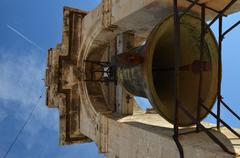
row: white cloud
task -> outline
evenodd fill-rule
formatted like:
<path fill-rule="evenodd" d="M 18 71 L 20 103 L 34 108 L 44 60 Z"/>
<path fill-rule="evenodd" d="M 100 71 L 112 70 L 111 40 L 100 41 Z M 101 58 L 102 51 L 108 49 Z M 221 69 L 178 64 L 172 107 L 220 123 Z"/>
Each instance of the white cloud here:
<path fill-rule="evenodd" d="M 2 106 L 9 109 L 15 113 L 11 114 L 15 119 L 21 120 L 25 120 L 36 103 L 44 87 L 43 80 L 42 82 L 45 66 L 45 61 L 43 64 L 43 57 L 37 49 L 13 50 L 6 50 L 0 47 L 0 97 L 1 101 L 6 102 L 0 106 L 0 111 L 4 110 L 1 107 Z M 43 93 L 43 97 L 36 110 L 33 118 L 39 121 L 38 125 L 44 128 L 56 129 L 57 124 L 57 114 L 56 110 L 51 110 L 45 106 L 45 98 Z M 31 124 L 30 128 L 25 129 L 29 132 L 33 134 L 37 132 L 41 128 L 35 128 L 36 124 Z M 16 102 L 16 104 L 9 103 L 11 102 Z M 0 118 L 4 119 L 3 114 Z M 34 128 L 31 127 L 34 126 Z"/>
<path fill-rule="evenodd" d="M 0 99 L 2 103 L 0 106 L 0 122 L 5 119 L 5 121 L 10 121 L 10 118 L 21 122 L 21 126 L 25 122 L 32 109 L 36 104 L 41 93 L 44 87 L 43 80 L 42 82 L 45 66 L 44 57 L 40 54 L 39 50 L 25 49 L 27 50 L 6 50 L 0 47 Z M 59 129 L 58 125 L 59 125 L 58 119 L 59 115 L 57 109 L 49 109 L 45 104 L 45 93 L 43 93 L 43 96 L 34 112 L 32 117 L 23 131 L 22 135 L 27 135 L 27 138 L 18 141 L 22 142 L 27 150 L 31 150 L 36 144 L 40 143 L 37 137 L 44 133 L 42 131 L 58 133 Z M 11 116 L 8 119 L 7 116 Z M 8 109 L 6 111 L 3 109 Z"/>
<path fill-rule="evenodd" d="M 0 82 L 1 86 L 0 91 L 0 99 L 10 100 L 19 102 L 24 105 L 27 105 L 35 103 L 38 96 L 39 96 L 40 90 L 43 84 L 41 82 L 43 71 L 41 65 L 38 60 L 38 55 L 35 54 L 39 52 L 39 51 L 30 50 L 29 55 L 24 55 L 26 56 L 21 55 L 23 51 L 16 51 L 13 53 L 10 51 L 6 51 L 2 49 L 0 49 L 0 73 L 1 71 Z"/>

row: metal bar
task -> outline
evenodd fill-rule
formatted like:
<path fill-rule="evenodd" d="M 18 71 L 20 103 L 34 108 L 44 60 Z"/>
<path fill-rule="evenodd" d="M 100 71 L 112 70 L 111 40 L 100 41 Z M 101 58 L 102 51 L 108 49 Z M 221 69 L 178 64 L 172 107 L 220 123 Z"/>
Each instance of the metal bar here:
<path fill-rule="evenodd" d="M 192 2 L 188 7 L 189 8 L 186 8 L 183 12 L 182 14 L 181 12 L 181 15 L 179 17 L 180 20 L 187 12 L 189 12 L 199 1 L 200 0 L 196 0 Z"/>
<path fill-rule="evenodd" d="M 224 17 L 220 16 L 219 19 L 219 46 L 218 51 L 219 51 L 218 55 L 219 59 L 218 60 L 218 88 L 217 97 L 218 95 L 217 102 L 217 129 L 220 130 L 220 125 L 221 109 L 221 102 L 222 98 L 221 93 L 221 84 L 222 68 L 222 39 L 223 41 L 222 34 L 222 18 Z"/>
<path fill-rule="evenodd" d="M 196 133 L 196 130 L 191 130 L 193 131 L 190 131 L 179 133 L 179 137 L 181 135 L 184 135 Z M 200 128 L 199 131 L 202 131 Z"/>
<path fill-rule="evenodd" d="M 111 99 L 110 98 L 112 97 L 110 96 L 110 87 L 111 87 L 111 84 L 110 85 L 109 84 L 107 84 L 107 96 L 109 97 L 107 98 L 107 102 L 109 106 L 111 101 L 110 101 Z M 110 52 L 110 47 L 112 46 L 109 43 L 108 50 L 107 50 L 107 61 L 111 63 L 111 57 L 110 57 L 110 54 L 111 52 Z M 109 67 L 107 71 L 109 71 L 108 73 L 110 73 L 110 70 L 109 70 L 110 68 Z M 108 74 L 109 75 L 109 74 Z"/>
<path fill-rule="evenodd" d="M 227 111 L 228 110 L 239 120 L 240 120 L 240 116 L 235 113 L 222 99 L 221 102 L 224 106 L 226 109 L 227 107 Z"/>
<path fill-rule="evenodd" d="M 205 34 L 205 5 L 204 3 L 201 7 L 201 27 L 200 44 L 200 63 L 202 63 L 203 59 L 204 48 Z M 200 64 L 200 75 L 198 91 L 198 99 L 197 116 L 197 121 L 196 125 L 197 123 L 196 129 L 198 133 L 200 128 L 199 125 L 200 121 L 201 107 L 202 100 L 201 97 L 202 89 L 203 73 L 202 64 Z"/>
<path fill-rule="evenodd" d="M 184 152 L 181 144 L 179 141 L 179 130 L 178 117 L 179 109 L 178 105 L 179 93 L 179 71 L 181 56 L 181 54 L 180 49 L 181 51 L 180 44 L 180 23 L 178 5 L 178 0 L 173 0 L 174 21 L 174 29 L 175 55 L 175 64 L 174 83 L 174 100 L 175 104 L 174 117 L 174 132 L 173 139 L 174 139 L 179 151 L 180 157 L 180 158 L 184 158 Z"/>
<path fill-rule="evenodd" d="M 83 81 L 91 82 L 89 81 L 94 82 L 102 82 L 106 83 L 108 82 L 112 82 L 114 81 L 115 83 L 115 79 L 111 79 L 111 73 L 115 74 L 115 73 L 111 64 L 109 61 L 106 62 L 105 60 L 104 62 L 102 61 L 85 60 L 83 61 L 90 64 L 90 79 L 86 79 Z M 101 73 L 101 75 L 97 80 L 94 74 L 96 74 L 97 73 Z M 107 73 L 108 74 L 107 78 L 104 78 L 104 73 Z M 94 66 L 98 66 L 101 68 L 94 68 Z M 105 68 L 106 68 L 108 69 L 106 70 L 101 70 Z M 110 57 L 108 57 L 108 60 L 109 60 Z"/>
<path fill-rule="evenodd" d="M 178 14 L 179 16 L 178 5 L 177 0 L 174 0 L 174 23 L 175 45 L 175 72 L 174 91 L 175 109 L 175 126 L 174 130 L 176 135 L 178 132 L 178 101 L 179 81 L 179 75 L 180 57 L 180 24 Z"/>
<path fill-rule="evenodd" d="M 84 62 L 85 62 L 97 65 L 104 67 L 110 66 L 110 63 L 108 62 L 96 61 L 88 60 L 84 60 Z"/>
<path fill-rule="evenodd" d="M 200 128 L 216 143 L 218 145 L 226 152 L 232 155 L 236 155 L 236 153 L 230 151 L 217 137 L 209 131 L 200 123 L 198 123 Z M 179 108 L 184 112 L 185 112 L 186 115 L 194 121 L 197 122 L 197 121 L 194 117 L 189 111 L 185 109 L 185 107 L 180 104 L 179 103 Z"/>
<path fill-rule="evenodd" d="M 185 135 L 189 134 L 196 133 L 196 130 L 192 130 L 190 131 L 179 133 L 179 137 L 181 135 Z M 214 129 L 216 127 L 212 127 L 210 128 L 205 128 L 208 130 Z M 200 127 L 199 131 L 203 131 Z"/>
<path fill-rule="evenodd" d="M 180 158 L 184 158 L 184 152 L 181 144 L 178 138 L 179 137 L 174 135 L 173 138 L 178 148 L 180 156 Z"/>
<path fill-rule="evenodd" d="M 115 82 L 115 80 L 103 80 L 99 79 L 101 80 L 83 80 L 86 82 L 97 82 L 106 83 L 111 82 Z"/>
<path fill-rule="evenodd" d="M 175 49 L 175 72 L 174 91 L 175 109 L 175 122 L 174 127 L 175 125 L 174 131 L 176 135 L 178 132 L 178 95 L 179 85 L 178 81 L 179 77 L 179 73 L 180 57 L 180 24 L 178 15 L 179 15 L 178 9 L 178 5 L 177 0 L 174 0 L 174 27 Z"/>
<path fill-rule="evenodd" d="M 108 71 L 100 70 L 93 70 L 95 71 L 91 71 L 95 73 L 101 73 L 99 72 L 103 73 L 106 73 Z"/>
<path fill-rule="evenodd" d="M 219 12 L 219 13 L 208 25 L 206 29 L 207 30 L 210 28 L 213 23 L 215 23 L 215 21 L 219 19 L 221 17 L 222 17 L 225 12 L 238 0 L 232 0 L 223 10 Z"/>
<path fill-rule="evenodd" d="M 110 64 L 110 62 L 98 61 L 88 60 L 84 60 L 84 62 L 86 62 L 98 64 L 100 63 L 101 64 Z"/>
<path fill-rule="evenodd" d="M 221 119 L 219 119 L 222 124 L 227 128 L 235 135 L 240 138 L 240 134 L 237 132 L 232 128 L 225 122 Z M 204 109 L 210 113 L 213 117 L 217 118 L 217 115 L 215 114 L 205 106 L 206 105 L 201 104 Z"/>
<path fill-rule="evenodd" d="M 231 31 L 239 25 L 240 25 L 240 21 L 239 21 L 236 23 L 227 30 L 224 32 L 222 36 L 223 36 L 223 38 Z"/>
<path fill-rule="evenodd" d="M 219 13 L 219 11 L 210 7 L 206 6 L 205 7 L 205 8 L 217 13 Z M 202 6 L 202 4 L 197 2 L 196 5 L 201 6 Z M 192 0 L 186 0 L 189 2 L 194 3 L 194 1 Z M 224 14 L 224 16 L 225 16 L 225 15 Z"/>

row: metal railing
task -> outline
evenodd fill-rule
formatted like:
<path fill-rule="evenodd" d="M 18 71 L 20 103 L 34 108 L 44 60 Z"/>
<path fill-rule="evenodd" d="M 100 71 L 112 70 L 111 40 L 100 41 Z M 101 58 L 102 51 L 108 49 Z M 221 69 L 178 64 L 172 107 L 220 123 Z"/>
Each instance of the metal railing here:
<path fill-rule="evenodd" d="M 184 158 L 184 151 L 182 146 L 179 140 L 180 135 L 203 131 L 218 145 L 226 152 L 232 155 L 236 155 L 236 153 L 230 151 L 224 143 L 220 140 L 205 127 L 201 124 L 200 117 L 201 110 L 205 110 L 217 120 L 217 129 L 220 130 L 221 123 L 223 125 L 235 135 L 240 139 L 240 134 L 234 130 L 234 129 L 221 119 L 221 108 L 222 104 L 234 117 L 236 117 L 239 121 L 240 119 L 239 115 L 234 112 L 223 100 L 221 93 L 221 89 L 222 61 L 222 45 L 224 37 L 235 28 L 240 25 L 240 21 L 239 21 L 233 25 L 227 30 L 223 33 L 223 16 L 225 16 L 225 12 L 237 2 L 237 0 L 232 0 L 220 11 L 218 11 L 205 5 L 204 3 L 199 3 L 199 0 L 185 0 L 191 3 L 185 10 L 180 13 L 178 6 L 178 0 L 173 0 L 174 24 L 175 48 L 175 71 L 174 94 L 175 103 L 174 124 L 174 133 L 173 138 L 178 148 L 181 158 Z M 195 6 L 199 6 L 201 9 L 201 24 L 200 47 L 200 62 L 204 62 L 203 61 L 204 39 L 207 31 L 218 19 L 219 23 L 219 27 L 218 29 L 219 35 L 218 53 L 219 58 L 218 67 L 218 80 L 217 103 L 217 114 L 214 113 L 204 105 L 203 106 L 202 100 L 200 95 L 202 90 L 202 70 L 201 68 L 199 84 L 198 100 L 197 115 L 195 116 L 188 111 L 179 101 L 179 73 L 181 54 L 181 44 L 180 21 L 183 16 L 191 10 Z M 178 116 L 179 110 L 182 110 L 190 119 L 194 121 L 196 125 L 196 129 L 194 131 L 182 133 L 179 132 Z M 218 14 L 209 24 L 205 23 L 206 19 L 206 8 Z"/>

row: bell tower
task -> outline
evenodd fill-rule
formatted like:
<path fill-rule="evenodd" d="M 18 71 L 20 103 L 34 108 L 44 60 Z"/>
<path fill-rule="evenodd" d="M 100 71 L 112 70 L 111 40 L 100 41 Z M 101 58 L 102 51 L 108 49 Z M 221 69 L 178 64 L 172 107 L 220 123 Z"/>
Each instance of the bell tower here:
<path fill-rule="evenodd" d="M 154 157 L 158 158 L 193 157 L 237 157 L 240 153 L 240 130 L 233 128 L 221 119 L 221 107 L 225 107 L 239 120 L 239 116 L 223 100 L 221 96 L 222 59 L 221 54 L 223 37 L 238 25 L 237 23 L 224 33 L 222 29 L 223 16 L 240 11 L 240 2 L 235 0 L 229 1 L 204 0 L 200 1 L 183 0 L 179 1 L 175 0 L 133 0 L 127 1 L 104 0 L 97 8 L 89 12 L 66 7 L 64 9 L 64 17 L 62 41 L 57 47 L 48 51 L 48 60 L 46 72 L 46 83 L 47 106 L 51 108 L 58 108 L 60 115 L 60 144 L 65 145 L 85 143 L 95 141 L 100 151 L 110 158 Z M 136 102 L 135 96 L 147 98 L 154 109 L 143 110 Z M 219 31 L 220 35 L 217 43 L 210 26 L 219 19 Z M 217 125 L 201 122 L 207 115 L 212 115 L 217 120 Z M 217 100 L 217 114 L 212 112 L 212 107 Z M 210 24 L 205 22 L 211 20 Z"/>

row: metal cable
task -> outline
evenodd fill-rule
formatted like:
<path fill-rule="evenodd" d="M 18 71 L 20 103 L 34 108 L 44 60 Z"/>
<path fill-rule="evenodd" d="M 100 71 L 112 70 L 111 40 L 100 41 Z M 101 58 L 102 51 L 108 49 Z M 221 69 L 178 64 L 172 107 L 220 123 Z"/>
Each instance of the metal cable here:
<path fill-rule="evenodd" d="M 42 90 L 41 94 L 38 99 L 35 105 L 28 116 L 25 122 L 18 132 L 13 141 L 6 152 L 5 153 L 2 157 L 2 158 L 6 158 L 13 147 L 16 143 L 20 135 L 26 126 L 29 122 L 31 118 L 32 117 L 34 112 L 36 108 L 39 104 L 42 98 L 43 94 L 44 91 Z"/>

